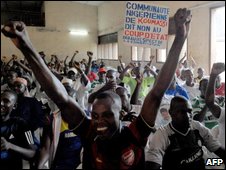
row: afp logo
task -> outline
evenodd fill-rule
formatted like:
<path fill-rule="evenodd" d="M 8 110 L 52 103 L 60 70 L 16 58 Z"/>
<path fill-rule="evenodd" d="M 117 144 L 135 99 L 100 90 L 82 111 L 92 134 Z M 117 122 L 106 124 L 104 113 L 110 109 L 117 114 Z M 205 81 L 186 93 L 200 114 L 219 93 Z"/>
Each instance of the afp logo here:
<path fill-rule="evenodd" d="M 208 158 L 206 161 L 206 165 L 211 166 L 219 166 L 223 164 L 223 159 L 215 158 Z"/>

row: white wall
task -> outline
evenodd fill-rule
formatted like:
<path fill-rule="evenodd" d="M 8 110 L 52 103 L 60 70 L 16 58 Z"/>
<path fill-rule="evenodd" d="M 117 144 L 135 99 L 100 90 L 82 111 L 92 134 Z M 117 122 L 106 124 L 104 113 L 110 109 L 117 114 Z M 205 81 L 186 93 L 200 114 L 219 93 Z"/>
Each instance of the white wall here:
<path fill-rule="evenodd" d="M 45 1 L 45 7 L 46 25 L 45 29 L 50 31 L 39 31 L 37 27 L 27 27 L 32 41 L 38 51 L 44 50 L 48 57 L 52 54 L 58 54 L 62 59 L 68 55 L 71 56 L 75 50 L 79 50 L 82 53 L 78 56 L 78 60 L 86 56 L 86 51 L 90 50 L 94 52 L 94 58 L 97 54 L 97 36 L 115 32 L 118 32 L 119 50 L 118 54 L 123 56 L 123 60 L 127 65 L 131 60 L 131 47 L 124 45 L 122 41 L 123 28 L 125 8 L 125 1 L 110 1 L 106 2 L 99 7 L 82 4 L 70 1 Z M 193 15 L 190 34 L 188 38 L 188 54 L 192 55 L 196 61 L 198 66 L 202 67 L 208 72 L 210 67 L 209 58 L 210 57 L 209 50 L 209 44 L 210 38 L 209 34 L 210 20 L 210 14 L 209 16 L 210 7 L 218 5 L 220 1 L 145 1 L 153 4 L 165 6 L 170 8 L 170 15 L 173 16 L 177 9 L 186 7 L 192 9 L 192 15 Z M 9 39 L 5 38 L 1 33 L 1 56 L 10 56 L 13 54 L 22 55 L 12 44 Z M 89 33 L 88 37 L 81 37 L 71 36 L 68 32 L 70 28 L 81 29 L 87 29 Z M 118 61 L 106 61 L 106 64 L 114 66 L 114 67 L 118 65 Z M 162 64 L 152 62 L 159 68 L 161 68 Z"/>
<path fill-rule="evenodd" d="M 78 55 L 78 60 L 80 60 L 84 57 L 88 59 L 88 56 L 86 55 L 86 51 L 90 50 L 94 52 L 94 57 L 96 57 L 97 51 L 97 38 L 98 28 L 97 21 L 98 23 L 97 12 L 97 7 L 95 6 L 86 5 L 69 1 L 45 1 L 45 13 L 46 27 L 28 27 L 28 32 L 30 36 L 31 40 L 38 51 L 43 51 L 49 56 L 52 54 L 57 54 L 62 60 L 68 55 L 71 57 L 76 50 L 80 51 L 80 55 Z M 16 54 L 22 57 L 22 54 L 15 48 L 10 40 L 1 34 L 1 56 L 11 56 L 12 54 Z M 88 36 L 74 36 L 69 34 L 69 28 L 80 29 L 85 29 L 89 32 Z M 43 32 L 39 29 L 44 29 Z"/>
<path fill-rule="evenodd" d="M 174 15 L 178 8 L 190 8 L 192 11 L 192 16 L 191 30 L 190 34 L 188 38 L 188 54 L 191 54 L 197 63 L 197 65 L 202 67 L 209 72 L 209 56 L 210 58 L 209 50 L 209 46 L 210 38 L 209 34 L 210 20 L 210 7 L 219 6 L 217 5 L 221 4 L 225 2 L 213 1 L 154 1 L 152 2 L 148 1 L 144 2 L 152 4 L 165 6 L 170 8 L 170 16 Z M 125 46 L 122 41 L 123 27 L 125 7 L 125 1 L 114 2 L 110 1 L 112 2 L 106 3 L 98 8 L 98 21 L 99 35 L 101 35 L 113 32 L 118 32 L 119 46 L 119 55 L 123 56 L 122 60 L 126 63 L 129 63 L 131 59 L 131 47 Z M 158 63 L 152 62 L 159 68 L 163 65 Z M 118 61 L 113 61 L 111 64 L 118 65 Z M 196 75 L 196 69 L 195 72 Z"/>

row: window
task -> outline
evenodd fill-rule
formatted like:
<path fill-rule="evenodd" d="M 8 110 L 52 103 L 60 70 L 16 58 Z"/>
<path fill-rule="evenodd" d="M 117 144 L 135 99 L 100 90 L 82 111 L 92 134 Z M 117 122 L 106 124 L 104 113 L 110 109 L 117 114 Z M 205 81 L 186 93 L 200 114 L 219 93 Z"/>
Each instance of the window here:
<path fill-rule="evenodd" d="M 157 57 L 156 58 L 156 62 L 160 63 L 164 63 L 166 59 L 167 54 L 167 50 L 165 49 L 157 49 L 156 52 Z"/>
<path fill-rule="evenodd" d="M 102 44 L 98 45 L 98 54 L 97 59 L 105 59 L 114 60 L 118 60 L 118 43 L 109 43 L 107 44 Z"/>
<path fill-rule="evenodd" d="M 211 9 L 211 40 L 210 44 L 211 48 L 210 57 L 210 68 L 212 68 L 213 63 L 217 62 L 221 62 L 225 63 L 225 6 L 222 7 L 214 8 Z M 225 73 L 224 71 L 221 75 L 221 79 L 224 83 L 225 81 Z"/>
<path fill-rule="evenodd" d="M 150 61 L 151 52 L 151 48 L 141 47 L 132 46 L 132 61 Z"/>
<path fill-rule="evenodd" d="M 113 33 L 111 34 L 100 36 L 99 35 L 98 40 L 97 59 L 103 59 L 114 60 L 118 60 L 118 42 L 117 44 L 118 39 L 118 35 L 117 33 Z"/>
<path fill-rule="evenodd" d="M 154 49 L 143 47 L 139 47 L 133 46 L 132 49 L 132 61 L 150 61 L 150 56 L 153 55 L 152 52 Z M 171 47 L 175 37 L 175 35 L 168 35 L 168 39 L 167 48 L 165 49 L 156 49 L 156 62 L 159 63 L 164 63 Z M 182 49 L 181 55 L 180 58 L 187 52 L 187 40 L 186 40 Z"/>
<path fill-rule="evenodd" d="M 168 35 L 168 39 L 167 48 L 165 49 L 157 49 L 156 52 L 157 57 L 156 58 L 156 62 L 159 63 L 163 63 L 165 62 L 168 55 L 170 49 L 173 43 L 175 36 L 176 35 Z M 180 54 L 180 58 L 182 58 L 183 57 L 186 52 L 187 54 L 187 39 L 186 39 L 183 46 L 182 50 Z"/>

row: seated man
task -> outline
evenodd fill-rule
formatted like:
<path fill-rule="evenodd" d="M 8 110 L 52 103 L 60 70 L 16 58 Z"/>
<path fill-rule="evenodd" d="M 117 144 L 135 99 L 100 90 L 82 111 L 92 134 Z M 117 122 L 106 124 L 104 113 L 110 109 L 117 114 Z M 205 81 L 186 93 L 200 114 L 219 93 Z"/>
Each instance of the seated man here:
<path fill-rule="evenodd" d="M 171 116 L 172 120 L 170 123 L 162 128 L 159 128 L 150 139 L 147 145 L 145 154 L 146 160 L 146 169 L 160 169 L 161 166 L 163 170 L 164 169 L 205 169 L 205 162 L 203 158 L 202 159 L 203 154 L 202 145 L 206 146 L 209 151 L 213 152 L 221 158 L 225 160 L 225 150 L 221 146 L 219 142 L 213 137 L 209 130 L 200 123 L 191 119 L 190 116 L 192 108 L 189 102 L 185 98 L 180 96 L 175 96 L 171 101 L 169 112 Z"/>
<path fill-rule="evenodd" d="M 205 72 L 203 68 L 199 67 L 197 71 L 197 75 L 198 73 L 197 77 L 194 78 L 195 83 L 199 83 L 203 78 L 204 76 L 204 72 Z"/>
<path fill-rule="evenodd" d="M 200 95 L 200 92 L 198 88 L 198 84 L 194 82 L 194 80 L 193 73 L 191 69 L 186 69 L 184 72 L 185 80 L 185 84 L 183 86 L 186 90 L 188 94 L 190 100 L 192 100 L 196 97 Z"/>

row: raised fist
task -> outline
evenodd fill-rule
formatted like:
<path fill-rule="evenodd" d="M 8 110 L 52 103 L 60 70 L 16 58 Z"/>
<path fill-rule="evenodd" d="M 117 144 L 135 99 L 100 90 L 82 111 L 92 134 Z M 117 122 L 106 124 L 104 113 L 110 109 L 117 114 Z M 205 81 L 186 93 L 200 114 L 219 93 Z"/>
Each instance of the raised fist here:
<path fill-rule="evenodd" d="M 90 57 L 93 56 L 93 52 L 89 51 L 87 51 L 87 55 Z"/>
<path fill-rule="evenodd" d="M 212 74 L 218 75 L 225 71 L 225 64 L 223 63 L 214 63 L 212 68 L 211 73 Z"/>
<path fill-rule="evenodd" d="M 187 8 L 180 9 L 182 8 L 178 9 L 175 15 L 174 14 L 174 18 L 176 29 L 176 34 L 177 36 L 181 36 L 185 38 L 187 38 L 187 37 L 189 30 L 191 18 L 192 18 L 191 11 L 186 9 Z"/>

